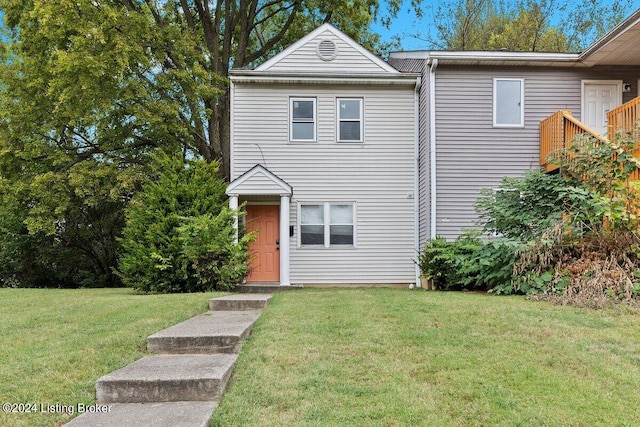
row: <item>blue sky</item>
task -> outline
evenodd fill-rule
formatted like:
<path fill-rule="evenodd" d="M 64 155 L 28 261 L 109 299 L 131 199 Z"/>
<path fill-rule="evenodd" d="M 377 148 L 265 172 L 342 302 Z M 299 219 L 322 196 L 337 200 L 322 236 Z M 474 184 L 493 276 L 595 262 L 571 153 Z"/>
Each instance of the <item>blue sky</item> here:
<path fill-rule="evenodd" d="M 417 19 L 414 12 L 407 10 L 409 6 L 404 6 L 397 18 L 392 23 L 389 30 L 378 24 L 373 24 L 371 29 L 381 35 L 383 41 L 390 41 L 393 36 L 399 36 L 402 44 L 402 50 L 427 50 L 433 48 L 427 42 L 416 38 L 410 37 L 410 34 L 417 33 L 427 33 L 430 26 L 432 26 L 434 21 L 433 11 L 425 8 L 424 15 L 421 19 Z M 632 14 L 636 10 L 640 8 L 640 0 L 632 0 L 627 16 Z M 380 0 L 381 10 L 385 9 L 385 0 Z M 437 5 L 437 0 L 423 2 L 426 4 L 432 3 Z M 608 3 L 607 0 L 601 0 L 602 3 Z M 410 1 L 404 1 L 408 5 Z"/>

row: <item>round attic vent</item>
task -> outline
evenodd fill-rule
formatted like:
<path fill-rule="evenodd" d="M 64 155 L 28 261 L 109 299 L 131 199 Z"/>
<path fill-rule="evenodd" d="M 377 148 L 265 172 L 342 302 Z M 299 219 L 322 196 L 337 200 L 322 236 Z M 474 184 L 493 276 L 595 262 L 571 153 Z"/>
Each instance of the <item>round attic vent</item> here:
<path fill-rule="evenodd" d="M 319 42 L 317 46 L 317 54 L 319 58 L 325 61 L 331 61 L 336 57 L 337 53 L 337 46 L 333 41 L 328 39 L 324 39 Z"/>

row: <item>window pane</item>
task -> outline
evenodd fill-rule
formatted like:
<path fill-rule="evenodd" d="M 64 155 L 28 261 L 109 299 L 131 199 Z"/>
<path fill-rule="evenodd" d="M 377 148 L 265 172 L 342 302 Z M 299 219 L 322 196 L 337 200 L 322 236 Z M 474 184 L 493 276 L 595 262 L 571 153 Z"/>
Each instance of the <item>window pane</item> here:
<path fill-rule="evenodd" d="M 496 107 L 495 116 L 496 124 L 511 125 L 521 125 L 522 100 L 521 99 L 521 81 L 511 80 L 496 80 Z"/>
<path fill-rule="evenodd" d="M 342 141 L 361 141 L 360 132 L 360 121 L 357 122 L 340 122 L 340 134 L 339 139 Z"/>
<path fill-rule="evenodd" d="M 292 125 L 292 140 L 314 140 L 314 123 L 298 123 L 294 122 Z"/>
<path fill-rule="evenodd" d="M 324 206 L 320 205 L 305 205 L 301 207 L 301 224 L 324 224 Z"/>
<path fill-rule="evenodd" d="M 339 119 L 349 119 L 360 120 L 360 100 L 339 100 Z"/>
<path fill-rule="evenodd" d="M 347 225 L 331 225 L 330 228 L 330 245 L 353 245 L 353 226 Z"/>
<path fill-rule="evenodd" d="M 301 245 L 324 245 L 324 225 L 301 225 Z"/>
<path fill-rule="evenodd" d="M 292 112 L 293 119 L 309 119 L 313 120 L 314 114 L 313 101 L 309 100 L 301 101 L 303 100 L 294 100 L 293 103 L 293 114 Z"/>
<path fill-rule="evenodd" d="M 353 224 L 353 205 L 331 205 L 330 210 L 330 224 Z"/>

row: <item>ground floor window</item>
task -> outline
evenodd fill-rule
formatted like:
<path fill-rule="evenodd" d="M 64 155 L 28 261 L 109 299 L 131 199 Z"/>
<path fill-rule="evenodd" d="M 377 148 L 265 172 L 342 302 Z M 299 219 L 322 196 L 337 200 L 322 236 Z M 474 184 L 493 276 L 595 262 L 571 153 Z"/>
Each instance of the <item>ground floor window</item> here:
<path fill-rule="evenodd" d="M 355 246 L 355 203 L 338 202 L 334 203 L 324 202 L 326 203 L 301 203 L 299 206 L 299 234 L 300 238 L 299 242 L 300 246 L 320 246 L 325 247 L 348 246 Z"/>

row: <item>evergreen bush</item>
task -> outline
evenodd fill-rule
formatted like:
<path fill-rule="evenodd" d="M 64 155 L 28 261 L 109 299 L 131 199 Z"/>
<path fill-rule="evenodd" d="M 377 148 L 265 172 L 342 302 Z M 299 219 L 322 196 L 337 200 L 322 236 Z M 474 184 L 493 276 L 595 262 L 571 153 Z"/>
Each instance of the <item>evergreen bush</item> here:
<path fill-rule="evenodd" d="M 201 160 L 183 161 L 180 157 L 161 154 L 154 158 L 153 166 L 158 172 L 154 178 L 148 181 L 130 203 L 126 212 L 126 222 L 122 240 L 123 252 L 119 264 L 119 273 L 124 283 L 142 292 L 192 292 L 229 289 L 243 280 L 247 273 L 248 243 L 250 236 L 243 236 L 236 246 L 233 213 L 226 208 L 225 182 L 218 177 L 218 164 L 214 162 L 209 164 Z"/>

